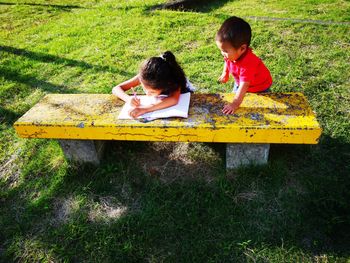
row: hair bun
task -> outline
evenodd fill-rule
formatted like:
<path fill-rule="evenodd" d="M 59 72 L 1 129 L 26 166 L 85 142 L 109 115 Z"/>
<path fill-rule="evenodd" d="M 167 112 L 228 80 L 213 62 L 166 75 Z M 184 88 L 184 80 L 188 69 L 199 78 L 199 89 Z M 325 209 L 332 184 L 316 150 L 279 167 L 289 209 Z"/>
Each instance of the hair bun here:
<path fill-rule="evenodd" d="M 161 58 L 168 62 L 172 63 L 172 62 L 176 61 L 174 54 L 170 51 L 168 51 L 164 52 L 161 56 Z"/>

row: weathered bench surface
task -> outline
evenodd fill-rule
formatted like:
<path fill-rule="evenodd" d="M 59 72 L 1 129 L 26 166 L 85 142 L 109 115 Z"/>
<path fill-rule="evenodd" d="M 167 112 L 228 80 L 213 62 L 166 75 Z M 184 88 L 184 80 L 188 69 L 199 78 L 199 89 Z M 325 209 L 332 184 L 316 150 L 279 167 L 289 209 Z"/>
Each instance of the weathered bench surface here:
<path fill-rule="evenodd" d="M 189 117 L 185 119 L 178 118 L 160 119 L 145 123 L 135 120 L 119 120 L 118 116 L 124 102 L 109 94 L 48 94 L 38 103 L 20 118 L 14 125 L 19 137 L 30 138 L 83 139 L 88 140 L 125 140 L 148 141 L 183 141 L 206 142 L 245 143 L 283 143 L 316 144 L 321 133 L 320 127 L 304 95 L 300 93 L 269 93 L 267 94 L 247 94 L 240 108 L 232 115 L 224 115 L 221 111 L 225 101 L 232 101 L 234 94 L 191 94 Z"/>

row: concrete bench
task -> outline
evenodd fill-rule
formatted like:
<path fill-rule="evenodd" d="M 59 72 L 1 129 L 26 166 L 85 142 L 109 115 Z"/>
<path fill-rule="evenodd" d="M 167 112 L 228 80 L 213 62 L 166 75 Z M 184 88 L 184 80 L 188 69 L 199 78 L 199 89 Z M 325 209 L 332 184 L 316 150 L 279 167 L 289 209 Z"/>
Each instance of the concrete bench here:
<path fill-rule="evenodd" d="M 321 129 L 304 95 L 300 93 L 270 93 L 266 94 L 247 94 L 240 108 L 232 115 L 225 115 L 220 113 L 225 101 L 232 101 L 234 94 L 191 94 L 189 117 L 185 119 L 177 118 L 161 119 L 146 123 L 135 120 L 118 120 L 118 115 L 124 102 L 109 94 L 51 94 L 47 95 L 16 122 L 14 126 L 19 136 L 25 138 L 47 138 L 58 139 L 67 158 L 83 162 L 99 163 L 104 141 L 110 140 L 186 142 L 214 142 L 227 144 L 226 159 L 226 168 L 234 168 L 250 163 L 261 164 L 266 163 L 268 159 L 269 147 L 271 143 L 286 144 L 316 144 L 321 134 Z"/>

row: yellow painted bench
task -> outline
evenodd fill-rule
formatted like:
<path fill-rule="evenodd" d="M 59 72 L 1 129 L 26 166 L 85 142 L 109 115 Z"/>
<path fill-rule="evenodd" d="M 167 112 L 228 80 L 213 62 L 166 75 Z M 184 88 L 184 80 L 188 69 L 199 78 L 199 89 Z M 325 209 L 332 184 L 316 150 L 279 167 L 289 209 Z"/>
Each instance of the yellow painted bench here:
<path fill-rule="evenodd" d="M 98 162 L 100 141 L 111 140 L 155 141 L 188 142 L 208 142 L 227 143 L 227 168 L 233 168 L 253 160 L 243 160 L 243 155 L 264 155 L 257 158 L 257 163 L 263 163 L 267 161 L 269 144 L 274 143 L 303 144 L 316 144 L 321 134 L 321 129 L 311 108 L 305 96 L 300 93 L 266 93 L 262 94 L 247 94 L 240 108 L 232 115 L 225 115 L 220 112 L 224 103 L 233 99 L 233 94 L 192 94 L 188 119 L 177 118 L 160 119 L 145 123 L 138 120 L 119 120 L 118 115 L 124 103 L 111 94 L 51 94 L 47 95 L 16 122 L 14 126 L 19 136 L 25 138 L 58 138 L 68 158 L 89 161 Z M 246 146 L 250 149 L 242 149 Z M 88 156 L 93 152 L 94 156 Z"/>

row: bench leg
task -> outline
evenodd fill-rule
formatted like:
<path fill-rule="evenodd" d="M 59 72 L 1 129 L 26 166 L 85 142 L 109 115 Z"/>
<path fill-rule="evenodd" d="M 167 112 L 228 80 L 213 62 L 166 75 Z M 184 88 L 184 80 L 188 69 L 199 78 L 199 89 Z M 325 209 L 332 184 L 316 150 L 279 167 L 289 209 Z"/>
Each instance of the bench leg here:
<path fill-rule="evenodd" d="M 59 143 L 64 153 L 65 157 L 69 160 L 75 161 L 81 163 L 91 163 L 96 165 L 100 164 L 100 161 L 103 153 L 104 145 L 104 141 L 90 140 L 59 140 Z"/>
<path fill-rule="evenodd" d="M 226 169 L 234 169 L 243 166 L 253 164 L 266 164 L 268 160 L 269 151 L 270 147 L 270 144 L 227 144 L 226 149 Z"/>

